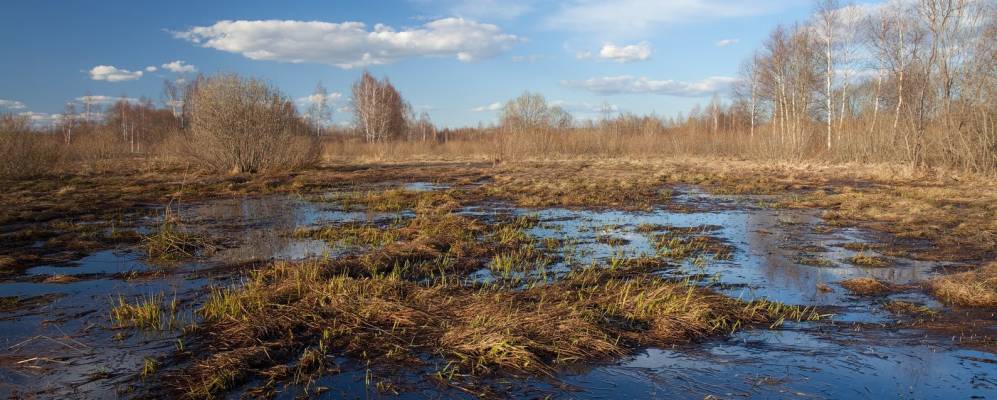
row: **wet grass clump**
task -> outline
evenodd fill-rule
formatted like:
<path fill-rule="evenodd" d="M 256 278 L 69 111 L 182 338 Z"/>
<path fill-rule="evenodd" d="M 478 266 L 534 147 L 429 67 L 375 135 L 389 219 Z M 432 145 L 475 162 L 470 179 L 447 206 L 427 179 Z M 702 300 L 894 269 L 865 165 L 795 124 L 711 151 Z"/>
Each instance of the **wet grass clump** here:
<path fill-rule="evenodd" d="M 854 265 L 866 267 L 879 268 L 886 267 L 890 265 L 889 259 L 883 257 L 867 255 L 862 253 L 849 257 L 847 260 L 848 262 Z"/>
<path fill-rule="evenodd" d="M 110 316 L 113 328 L 134 328 L 150 330 L 167 330 L 175 328 L 179 324 L 178 315 L 178 305 L 176 297 L 168 301 L 162 293 L 137 298 L 134 302 L 130 302 L 120 295 L 112 301 Z"/>
<path fill-rule="evenodd" d="M 168 206 L 155 233 L 142 237 L 142 244 L 151 260 L 162 261 L 178 261 L 196 256 L 200 251 L 213 249 L 210 243 L 204 236 L 192 233 L 182 226 L 178 213 L 171 212 Z"/>
<path fill-rule="evenodd" d="M 840 282 L 841 286 L 855 294 L 868 296 L 881 295 L 889 293 L 894 291 L 893 288 L 886 283 L 873 278 L 862 277 L 860 278 L 854 278 L 845 280 Z"/>
<path fill-rule="evenodd" d="M 883 308 L 894 314 L 927 317 L 936 315 L 937 312 L 926 306 L 916 304 L 904 301 L 896 300 L 890 301 L 883 304 Z"/>
<path fill-rule="evenodd" d="M 660 264 L 635 262 L 621 263 L 615 268 L 591 267 L 575 270 L 558 280 L 537 285 L 471 284 L 457 277 L 418 282 L 406 279 L 400 274 L 358 274 L 318 260 L 296 264 L 279 262 L 253 273 L 242 286 L 215 289 L 198 313 L 205 319 L 201 329 L 213 352 L 176 376 L 174 383 L 190 397 L 215 397 L 254 377 L 287 382 L 304 380 L 308 374 L 330 371 L 329 356 L 347 356 L 383 365 L 426 366 L 426 356 L 443 361 L 447 366 L 445 376 L 459 376 L 471 380 L 501 374 L 552 376 L 556 368 L 625 356 L 644 346 L 667 346 L 756 325 L 775 327 L 787 320 L 809 320 L 821 317 L 815 310 L 765 301 L 743 302 L 682 282 L 664 280 L 651 274 Z M 532 264 L 521 269 L 540 268 Z"/>
<path fill-rule="evenodd" d="M 971 307 L 997 308 L 997 262 L 993 262 L 987 265 L 974 270 L 938 277 L 929 282 L 930 291 L 935 297 L 947 303 Z"/>
<path fill-rule="evenodd" d="M 670 231 L 663 234 L 659 234 L 652 237 L 657 253 L 661 257 L 677 260 L 692 258 L 710 257 L 717 260 L 728 260 L 732 258 L 733 250 L 732 246 L 713 236 L 698 234 L 691 235 L 686 231 Z"/>

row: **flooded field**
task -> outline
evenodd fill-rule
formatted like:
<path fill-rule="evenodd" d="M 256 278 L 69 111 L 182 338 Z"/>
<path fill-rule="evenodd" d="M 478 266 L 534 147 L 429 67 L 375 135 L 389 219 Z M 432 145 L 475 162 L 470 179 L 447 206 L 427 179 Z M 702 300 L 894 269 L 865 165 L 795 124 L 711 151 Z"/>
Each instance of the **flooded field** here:
<path fill-rule="evenodd" d="M 205 317 L 222 292 L 264 281 L 249 272 L 275 261 L 286 261 L 291 269 L 310 262 L 323 268 L 371 268 L 370 276 L 399 276 L 418 287 L 508 295 L 537 292 L 592 270 L 625 271 L 638 263 L 652 282 L 665 282 L 713 291 L 740 304 L 765 304 L 768 309 L 798 310 L 775 319 L 710 327 L 711 334 L 671 341 L 669 346 L 644 345 L 642 339 L 621 339 L 650 328 L 618 328 L 616 340 L 633 343 L 582 362 L 544 361 L 561 367 L 548 369 L 519 364 L 508 372 L 503 361 L 468 361 L 429 349 L 413 350 L 417 361 L 395 362 L 391 351 L 378 357 L 325 347 L 326 330 L 305 348 L 322 348 L 322 366 L 304 378 L 298 373 L 268 374 L 262 361 L 251 365 L 257 372 L 207 389 L 202 395 L 295 397 L 302 394 L 329 398 L 398 395 L 406 398 L 501 396 L 508 391 L 530 397 L 587 398 L 932 398 L 991 398 L 997 396 L 997 357 L 985 347 L 997 330 L 992 314 L 946 306 L 925 293 L 920 284 L 943 271 L 962 267 L 959 263 L 917 260 L 893 247 L 894 238 L 881 232 L 825 221 L 819 209 L 778 209 L 767 196 L 718 196 L 686 184 L 669 188 L 669 199 L 639 210 L 610 207 L 527 207 L 501 198 L 461 197 L 480 188 L 428 182 L 381 182 L 347 192 L 338 190 L 305 195 L 281 194 L 227 198 L 169 205 L 188 235 L 204 240 L 192 256 L 167 261 L 152 259 L 143 242 L 98 249 L 70 262 L 34 266 L 0 283 L 0 395 L 49 398 L 145 397 L 177 389 L 187 373 L 223 343 L 211 329 L 236 324 Z M 117 227 L 147 238 L 162 229 L 163 206 L 130 212 Z M 146 302 L 157 309 L 155 329 L 129 326 L 111 317 L 119 306 Z M 482 225 L 443 246 L 431 240 L 411 240 L 413 225 L 425 230 L 456 221 L 459 226 Z M 926 322 L 952 313 L 976 324 L 968 338 Z M 851 289 L 847 282 L 870 277 L 884 289 L 871 294 Z M 273 363 L 300 372 L 306 358 L 294 356 Z M 459 247 L 485 240 L 494 248 L 487 251 Z M 412 244 L 392 253 L 387 250 L 404 241 Z"/>

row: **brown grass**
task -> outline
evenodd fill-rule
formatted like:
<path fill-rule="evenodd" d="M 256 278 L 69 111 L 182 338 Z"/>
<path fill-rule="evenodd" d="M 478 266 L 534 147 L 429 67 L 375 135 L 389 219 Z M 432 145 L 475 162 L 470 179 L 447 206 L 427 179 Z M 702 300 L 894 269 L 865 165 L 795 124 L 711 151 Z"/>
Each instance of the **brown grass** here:
<path fill-rule="evenodd" d="M 193 398 L 220 394 L 251 376 L 259 376 L 284 361 L 299 365 L 314 363 L 316 350 L 325 355 L 342 354 L 383 364 L 422 365 L 421 357 L 428 354 L 449 361 L 446 375 L 489 376 L 497 373 L 547 375 L 564 366 L 617 358 L 643 346 L 665 346 L 723 333 L 754 324 L 777 325 L 784 319 L 817 319 L 815 311 L 765 302 L 741 302 L 680 282 L 669 282 L 653 276 L 636 262 L 614 270 L 595 268 L 581 269 L 553 284 L 532 286 L 519 290 L 503 286 L 465 286 L 458 279 L 438 280 L 427 286 L 394 275 L 352 276 L 327 264 L 311 262 L 301 264 L 276 263 L 255 273 L 243 287 L 216 290 L 202 308 L 206 338 L 215 351 L 178 376 L 181 388 Z"/>
<path fill-rule="evenodd" d="M 997 262 L 993 262 L 985 266 L 970 271 L 943 276 L 933 279 L 929 284 L 932 293 L 938 298 L 948 303 L 972 307 L 997 308 Z"/>
<path fill-rule="evenodd" d="M 875 279 L 873 278 L 863 277 L 861 278 L 854 278 L 845 280 L 840 282 L 841 286 L 853 293 L 857 294 L 857 295 L 870 296 L 880 295 L 892 292 L 893 290 L 888 284 Z"/>

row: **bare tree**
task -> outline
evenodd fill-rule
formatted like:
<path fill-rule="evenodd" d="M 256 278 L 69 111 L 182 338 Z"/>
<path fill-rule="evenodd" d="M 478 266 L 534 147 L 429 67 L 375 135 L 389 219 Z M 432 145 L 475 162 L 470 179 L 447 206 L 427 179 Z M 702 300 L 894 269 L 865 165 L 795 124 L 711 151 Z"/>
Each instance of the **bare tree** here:
<path fill-rule="evenodd" d="M 542 128 L 565 128 L 570 126 L 572 122 L 571 116 L 559 106 L 550 106 L 542 94 L 525 92 L 518 97 L 507 102 L 504 107 L 501 116 L 501 126 L 516 131 L 525 131 Z"/>
<path fill-rule="evenodd" d="M 185 78 L 181 78 L 174 80 L 164 80 L 163 96 L 163 100 L 165 104 L 171 111 L 178 124 L 179 129 L 185 129 L 185 120 L 184 109 L 185 99 L 191 87 L 191 86 Z"/>
<path fill-rule="evenodd" d="M 319 82 L 316 86 L 315 90 L 309 98 L 309 107 L 306 115 L 316 136 L 320 135 L 323 127 L 331 117 L 332 113 L 331 105 L 329 100 L 330 96 L 326 88 Z"/>
<path fill-rule="evenodd" d="M 833 49 L 835 37 L 835 30 L 837 23 L 838 4 L 836 0 L 821 0 L 818 4 L 818 10 L 817 14 L 818 22 L 818 33 L 823 43 L 824 50 L 825 78 L 825 89 L 824 93 L 825 101 L 826 123 L 826 148 L 830 151 L 832 144 L 833 98 L 832 83 L 834 76 L 834 66 Z"/>
<path fill-rule="evenodd" d="M 352 102 L 356 126 L 363 134 L 367 142 L 383 141 L 397 137 L 403 134 L 407 122 L 406 117 L 409 108 L 400 94 L 386 78 L 380 82 L 365 70 L 360 79 L 353 84 L 352 91 Z"/>

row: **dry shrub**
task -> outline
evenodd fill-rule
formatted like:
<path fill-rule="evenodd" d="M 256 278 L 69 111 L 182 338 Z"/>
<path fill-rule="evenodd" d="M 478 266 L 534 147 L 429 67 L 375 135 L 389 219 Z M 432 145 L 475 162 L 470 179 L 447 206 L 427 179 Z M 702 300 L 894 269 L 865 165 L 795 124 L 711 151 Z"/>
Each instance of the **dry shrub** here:
<path fill-rule="evenodd" d="M 51 173 L 58 165 L 61 159 L 61 147 L 58 138 L 48 134 L 30 131 L 26 121 L 10 116 L 4 116 L 0 121 L 0 178 L 20 179 L 34 177 Z"/>
<path fill-rule="evenodd" d="M 195 161 L 212 170 L 239 173 L 277 172 L 291 170 L 311 164 L 316 160 L 318 147 L 297 115 L 293 103 L 275 88 L 260 80 L 243 78 L 237 75 L 231 74 L 198 79 L 189 97 L 190 126 L 187 135 L 186 151 Z"/>
<path fill-rule="evenodd" d="M 128 155 L 128 150 L 125 143 L 122 142 L 118 133 L 105 130 L 98 130 L 96 131 L 76 135 L 68 148 L 69 157 L 75 161 L 90 162 L 120 158 Z"/>
<path fill-rule="evenodd" d="M 930 286 L 932 293 L 938 298 L 949 303 L 965 306 L 976 307 L 997 308 L 997 261 L 975 270 L 939 277 L 931 281 Z"/>

